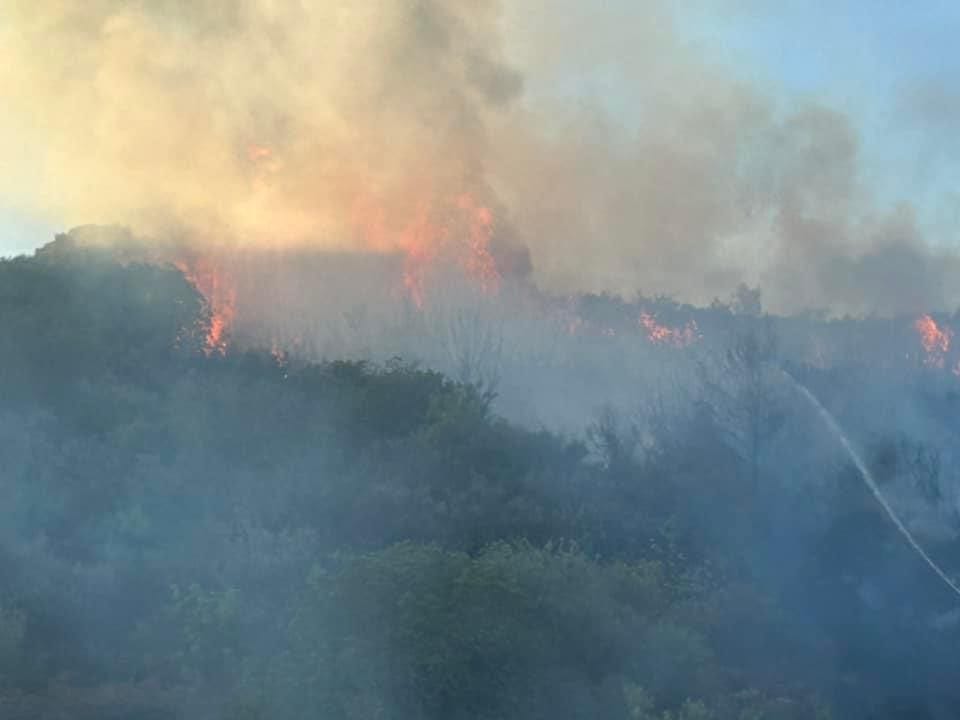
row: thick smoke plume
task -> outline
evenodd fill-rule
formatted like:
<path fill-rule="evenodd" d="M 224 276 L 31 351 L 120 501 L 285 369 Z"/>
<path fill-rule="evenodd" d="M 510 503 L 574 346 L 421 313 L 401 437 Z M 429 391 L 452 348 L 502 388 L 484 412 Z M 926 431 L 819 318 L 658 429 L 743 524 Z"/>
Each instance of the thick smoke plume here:
<path fill-rule="evenodd" d="M 278 3 L 261 0 L 250 2 L 103 2 L 16 3 L 7 15 L 5 44 L 14 60 L 4 63 L 3 85 L 20 132 L 6 137 L 29 138 L 36 186 L 26 189 L 29 196 L 62 212 L 71 223 L 92 219 L 128 222 L 141 226 L 174 222 L 192 227 L 201 242 L 220 241 L 282 245 L 307 242 L 327 247 L 354 243 L 361 212 L 373 205 L 399 226 L 422 205 L 481 186 L 485 115 L 518 93 L 520 78 L 503 64 L 495 49 L 495 7 L 488 3 L 468 3 L 460 10 L 448 3 Z"/>
<path fill-rule="evenodd" d="M 119 222 L 147 235 L 184 234 L 197 245 L 397 250 L 422 217 L 440 217 L 464 197 L 493 211 L 495 244 L 528 250 L 533 281 L 546 290 L 667 293 L 696 303 L 727 296 L 741 281 L 763 288 L 766 307 L 779 312 L 814 307 L 853 313 L 915 312 L 954 307 L 960 296 L 955 281 L 958 258 L 929 249 L 909 206 L 878 208 L 862 168 L 857 134 L 845 115 L 824 106 L 788 107 L 712 65 L 708 51 L 686 44 L 665 2 L 628 3 L 600 12 L 581 2 L 499 4 L 496 0 L 344 2 L 69 0 L 11 1 L 0 12 L 0 93 L 0 156 L 11 162 L 0 175 L 0 192 L 13 203 L 46 213 L 62 224 Z"/>

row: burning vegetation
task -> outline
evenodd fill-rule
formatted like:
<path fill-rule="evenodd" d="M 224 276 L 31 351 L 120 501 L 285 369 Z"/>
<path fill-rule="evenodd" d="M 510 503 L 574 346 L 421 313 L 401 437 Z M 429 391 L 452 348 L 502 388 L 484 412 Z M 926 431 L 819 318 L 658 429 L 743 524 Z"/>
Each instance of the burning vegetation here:
<path fill-rule="evenodd" d="M 223 355 L 227 352 L 230 334 L 236 317 L 237 305 L 237 293 L 234 280 L 230 273 L 213 258 L 208 256 L 196 256 L 189 259 L 176 259 L 172 262 L 204 299 L 209 310 L 209 327 L 206 333 L 205 350 L 208 355 L 215 354 Z"/>
<path fill-rule="evenodd" d="M 0 153 L 14 169 L 0 174 L 2 201 L 61 220 L 122 223 L 74 229 L 28 258 L 0 261 L 0 694 L 0 718 L 88 717 L 459 720 L 517 719 L 703 720 L 937 717 L 960 705 L 960 618 L 954 606 L 960 537 L 960 357 L 957 346 L 960 258 L 923 238 L 927 217 L 870 189 L 855 117 L 820 103 L 783 104 L 779 95 L 731 75 L 678 30 L 669 1 L 611 4 L 419 0 L 360 2 L 45 0 L 0 9 Z M 580 103 L 581 87 L 617 102 Z"/>
<path fill-rule="evenodd" d="M 953 333 L 952 329 L 940 327 L 930 314 L 924 314 L 915 320 L 914 327 L 918 334 L 924 352 L 923 363 L 928 367 L 944 369 L 946 358 L 950 350 Z"/>
<path fill-rule="evenodd" d="M 445 205 L 442 213 L 427 204 L 398 226 L 387 222 L 385 213 L 369 205 L 357 218 L 369 249 L 360 253 L 340 253 L 289 248 L 268 251 L 224 246 L 199 253 L 194 245 L 140 240 L 122 229 L 83 227 L 62 237 L 63 247 L 99 248 L 123 263 L 173 264 L 202 297 L 209 314 L 204 329 L 206 354 L 223 356 L 238 337 L 243 349 L 268 346 L 278 353 L 309 359 L 320 356 L 317 334 L 332 332 L 310 322 L 310 315 L 342 315 L 345 325 L 336 341 L 346 348 L 344 333 L 391 333 L 386 324 L 400 322 L 399 318 L 389 319 L 382 308 L 406 304 L 425 321 L 449 311 L 444 305 L 468 300 L 485 314 L 504 312 L 558 330 L 570 337 L 625 339 L 639 335 L 652 346 L 684 350 L 706 341 L 713 344 L 720 338 L 715 311 L 640 297 L 630 304 L 611 296 L 552 297 L 532 285 L 526 264 L 510 265 L 511 255 L 502 252 L 491 210 L 463 194 Z M 893 318 L 862 323 L 834 321 L 808 326 L 809 337 L 795 349 L 800 358 L 824 368 L 843 357 L 871 323 L 876 323 L 877 343 L 887 328 L 908 325 L 917 348 L 876 347 L 875 360 L 889 366 L 918 355 L 923 367 L 960 374 L 960 362 L 953 345 L 954 330 L 947 320 L 926 313 L 912 320 Z M 845 324 L 857 331 L 851 339 L 833 331 Z M 729 308 L 739 308 L 740 300 L 734 297 Z M 798 322 L 784 317 L 788 325 Z"/>
<path fill-rule="evenodd" d="M 388 224 L 383 212 L 369 206 L 357 215 L 369 254 L 386 256 L 397 254 L 402 258 L 401 276 L 396 279 L 396 287 L 418 311 L 425 311 L 432 286 L 447 279 L 476 289 L 482 297 L 495 298 L 504 280 L 492 247 L 494 224 L 492 212 L 466 193 L 437 209 L 427 203 L 421 204 L 413 215 L 398 227 Z M 194 246 L 182 246 L 159 254 L 151 253 L 155 262 L 165 255 L 203 297 L 209 310 L 209 325 L 206 342 L 207 354 L 225 354 L 238 321 L 242 325 L 249 319 L 237 314 L 244 308 L 256 315 L 255 306 L 263 301 L 264 282 L 278 282 L 277 270 L 282 267 L 291 268 L 304 253 L 295 249 L 260 252 L 253 250 L 232 250 L 226 247 L 199 250 Z M 336 253 L 306 252 L 316 258 L 335 257 Z M 354 281 L 366 286 L 373 278 L 353 277 Z M 258 268 L 259 262 L 268 262 L 268 269 Z"/>
<path fill-rule="evenodd" d="M 640 314 L 639 323 L 646 332 L 649 339 L 652 343 L 672 346 L 679 348 L 687 347 L 697 341 L 700 335 L 695 321 L 690 321 L 684 326 L 679 328 L 669 327 L 658 323 L 652 314 L 645 311 Z"/>
<path fill-rule="evenodd" d="M 470 194 L 463 193 L 454 200 L 438 203 L 422 200 L 416 204 L 411 214 L 398 222 L 390 220 L 382 206 L 365 197 L 358 199 L 354 214 L 365 245 L 373 251 L 386 252 L 400 251 L 404 256 L 403 284 L 410 298 L 417 307 L 422 310 L 427 299 L 428 285 L 439 273 L 455 268 L 463 273 L 467 282 L 474 283 L 484 294 L 495 294 L 500 287 L 501 275 L 492 251 L 494 220 L 490 209 L 476 201 Z"/>

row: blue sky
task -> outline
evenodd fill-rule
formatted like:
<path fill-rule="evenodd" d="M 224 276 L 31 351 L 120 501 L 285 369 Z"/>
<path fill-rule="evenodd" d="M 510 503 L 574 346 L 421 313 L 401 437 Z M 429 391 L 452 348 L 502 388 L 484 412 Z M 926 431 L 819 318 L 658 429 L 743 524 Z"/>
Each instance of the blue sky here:
<path fill-rule="evenodd" d="M 31 253 L 36 247 L 52 240 L 55 232 L 59 231 L 58 227 L 49 221 L 15 209 L 3 206 L 0 202 L 0 256 L 6 256 Z"/>
<path fill-rule="evenodd" d="M 741 10 L 701 12 L 688 18 L 691 31 L 725 46 L 754 78 L 791 92 L 821 95 L 825 93 L 841 100 L 886 93 L 899 83 L 921 77 L 943 77 L 944 71 L 960 69 L 960 56 L 955 52 L 956 34 L 960 20 L 960 5 L 942 0 L 922 0 L 915 2 L 896 2 L 889 0 L 806 0 L 780 0 L 774 9 L 760 7 L 760 3 L 747 3 Z"/>
<path fill-rule="evenodd" d="M 935 220 L 956 217 L 956 188 L 960 188 L 960 135 L 950 126 L 937 126 L 919 122 L 908 112 L 910 94 L 935 88 L 954 95 L 955 110 L 960 110 L 960 3 L 943 0 L 919 0 L 909 2 L 890 0 L 780 0 L 775 2 L 741 0 L 737 9 L 688 11 L 680 25 L 691 38 L 709 47 L 741 77 L 759 85 L 784 102 L 816 101 L 844 112 L 860 133 L 863 172 L 880 203 L 903 201 L 913 204 L 930 231 L 930 242 L 960 245 L 942 225 L 934 228 Z"/>
<path fill-rule="evenodd" d="M 929 238 L 934 242 L 960 245 L 944 218 L 960 220 L 960 201 L 953 196 L 960 184 L 960 136 L 949 123 L 934 128 L 906 120 L 903 110 L 905 95 L 918 88 L 958 86 L 955 108 L 960 116 L 960 3 L 943 0 L 918 0 L 911 2 L 888 0 L 717 0 L 686 4 L 678 23 L 681 32 L 744 78 L 760 86 L 784 102 L 815 100 L 845 112 L 860 132 L 864 171 L 882 203 L 906 200 L 915 205 L 924 221 L 942 220 Z M 27 251 L 48 240 L 57 228 L 50 222 L 5 207 L 0 197 L 0 255 Z"/>

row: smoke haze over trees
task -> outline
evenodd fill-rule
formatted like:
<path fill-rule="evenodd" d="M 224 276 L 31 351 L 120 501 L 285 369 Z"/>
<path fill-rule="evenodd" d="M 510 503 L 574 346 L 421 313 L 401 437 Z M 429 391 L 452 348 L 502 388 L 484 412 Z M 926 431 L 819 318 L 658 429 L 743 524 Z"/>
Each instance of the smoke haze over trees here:
<path fill-rule="evenodd" d="M 697 346 L 657 345 L 637 329 L 635 363 L 671 366 L 662 383 L 636 384 L 617 333 L 563 335 L 570 347 L 550 345 L 553 368 L 503 361 L 489 385 L 462 383 L 402 360 L 313 362 L 235 346 L 225 354 L 205 352 L 210 307 L 173 265 L 119 262 L 115 251 L 79 246 L 64 235 L 35 256 L 0 263 L 2 493 L 0 631 L 0 708 L 4 717 L 247 718 L 451 718 L 538 717 L 675 718 L 948 717 L 960 700 L 956 693 L 958 615 L 954 599 L 890 526 L 828 431 L 770 368 L 785 363 L 826 402 L 850 431 L 897 509 L 939 563 L 956 574 L 958 512 L 955 416 L 960 387 L 950 371 L 909 360 L 808 363 L 797 350 L 816 336 L 866 345 L 873 334 L 896 356 L 891 321 L 846 321 L 760 316 L 751 292 L 702 311 L 652 300 L 645 307 L 663 323 L 694 314 Z M 523 421 L 509 387 L 539 372 L 547 378 L 520 405 L 556 402 L 561 395 L 580 429 L 558 433 Z M 616 327 L 632 306 L 613 297 L 580 298 L 583 327 Z M 613 392 L 575 386 L 604 367 Z M 443 333 L 419 341 L 446 347 Z M 588 392 L 607 409 L 577 401 Z"/>

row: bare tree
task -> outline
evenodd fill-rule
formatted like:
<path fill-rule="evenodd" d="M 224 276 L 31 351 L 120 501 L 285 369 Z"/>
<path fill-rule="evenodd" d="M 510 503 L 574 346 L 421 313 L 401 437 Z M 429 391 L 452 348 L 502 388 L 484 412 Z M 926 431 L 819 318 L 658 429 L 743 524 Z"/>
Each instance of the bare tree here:
<path fill-rule="evenodd" d="M 431 288 L 431 301 L 424 310 L 423 318 L 425 334 L 422 340 L 426 345 L 416 349 L 416 354 L 425 354 L 428 361 L 435 362 L 457 381 L 472 385 L 486 395 L 494 395 L 499 384 L 502 366 L 504 344 L 505 306 L 499 297 L 487 295 L 478 289 L 464 286 L 449 279 L 439 278 Z"/>
<path fill-rule="evenodd" d="M 776 371 L 777 342 L 770 323 L 765 320 L 759 327 L 754 321 L 737 329 L 725 351 L 717 357 L 709 358 L 701 362 L 701 374 L 705 395 L 727 440 L 748 466 L 751 484 L 755 490 L 759 485 L 762 465 L 769 441 L 782 423 L 783 414 L 779 406 L 778 398 L 782 384 Z"/>
<path fill-rule="evenodd" d="M 484 308 L 476 306 L 464 308 L 460 308 L 452 312 L 445 323 L 444 347 L 456 378 L 461 382 L 473 385 L 486 395 L 495 393 L 500 380 L 503 348 L 503 325 L 502 320 L 483 312 Z"/>

